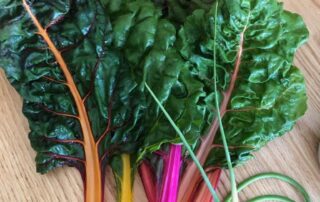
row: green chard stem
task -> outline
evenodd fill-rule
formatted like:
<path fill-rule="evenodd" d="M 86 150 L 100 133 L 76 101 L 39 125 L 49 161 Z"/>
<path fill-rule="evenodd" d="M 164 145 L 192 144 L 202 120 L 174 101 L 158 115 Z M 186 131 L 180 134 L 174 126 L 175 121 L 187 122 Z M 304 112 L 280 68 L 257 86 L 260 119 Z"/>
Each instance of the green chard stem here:
<path fill-rule="evenodd" d="M 269 172 L 265 173 L 258 174 L 249 178 L 245 180 L 239 184 L 237 192 L 239 192 L 246 188 L 246 187 L 259 180 L 266 179 L 277 179 L 286 182 L 290 184 L 299 191 L 302 195 L 304 199 L 304 202 L 311 202 L 311 201 L 310 197 L 306 191 L 297 181 L 290 177 L 279 173 Z M 268 195 L 270 196 L 263 196 L 255 198 L 256 199 L 251 199 L 252 202 L 270 200 L 266 197 L 276 196 L 272 195 Z M 231 194 L 230 194 L 225 198 L 225 202 L 230 202 L 231 200 Z M 288 201 L 292 200 L 285 197 L 281 198 L 287 201 Z"/>
<path fill-rule="evenodd" d="M 274 195 L 263 195 L 265 196 L 260 196 L 253 198 L 247 201 L 250 202 L 256 202 L 271 201 L 289 202 L 295 202 L 295 201 L 289 198 L 284 196 Z"/>
<path fill-rule="evenodd" d="M 214 83 L 215 99 L 215 103 L 216 111 L 218 112 L 217 115 L 219 123 L 221 136 L 224 148 L 226 158 L 229 171 L 231 184 L 232 196 L 233 202 L 237 202 L 239 201 L 237 191 L 236 179 L 231 160 L 229 149 L 224 130 L 221 116 L 220 112 L 220 108 L 219 97 L 217 87 L 217 79 L 216 50 L 216 45 L 217 25 L 217 18 L 218 2 L 216 5 L 215 12 L 214 31 L 214 43 L 213 48 L 214 68 L 213 66 L 214 74 Z"/>

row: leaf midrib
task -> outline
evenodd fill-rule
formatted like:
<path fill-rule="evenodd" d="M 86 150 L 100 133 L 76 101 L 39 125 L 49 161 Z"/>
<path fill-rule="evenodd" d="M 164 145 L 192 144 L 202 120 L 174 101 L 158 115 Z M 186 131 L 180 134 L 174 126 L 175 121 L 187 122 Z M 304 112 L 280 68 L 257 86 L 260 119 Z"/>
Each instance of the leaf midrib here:
<path fill-rule="evenodd" d="M 243 29 L 243 30 L 240 34 L 239 46 L 234 67 L 234 71 L 233 71 L 229 86 L 227 90 L 224 94 L 224 98 L 221 104 L 220 111 L 221 119 L 227 111 L 227 108 L 233 93 L 240 69 L 241 61 L 244 49 L 244 35 L 247 30 L 247 27 L 249 23 L 250 15 L 250 11 L 249 13 L 246 24 Z M 189 163 L 187 167 L 182 178 L 179 193 L 179 201 L 188 201 L 193 190 L 190 190 L 196 186 L 196 182 L 200 175 L 194 163 Z M 197 157 L 202 165 L 204 164 L 209 154 L 212 147 L 211 146 L 213 143 L 216 134 L 219 128 L 218 118 L 215 118 L 212 123 L 208 133 L 202 140 L 200 146 L 197 151 Z"/>
<path fill-rule="evenodd" d="M 85 105 L 83 100 L 75 83 L 72 75 L 68 67 L 61 54 L 54 44 L 49 35 L 46 29 L 44 29 L 37 18 L 33 13 L 30 6 L 27 4 L 26 0 L 22 0 L 25 9 L 31 18 L 38 31 L 36 34 L 40 35 L 47 44 L 49 49 L 54 56 L 58 64 L 66 79 L 66 83 L 74 100 L 78 113 L 78 119 L 80 123 L 82 131 L 83 137 L 83 144 L 85 156 L 85 184 L 86 192 L 85 197 L 87 202 L 94 202 L 102 200 L 102 182 L 100 162 L 98 150 L 92 131 L 91 126 Z"/>

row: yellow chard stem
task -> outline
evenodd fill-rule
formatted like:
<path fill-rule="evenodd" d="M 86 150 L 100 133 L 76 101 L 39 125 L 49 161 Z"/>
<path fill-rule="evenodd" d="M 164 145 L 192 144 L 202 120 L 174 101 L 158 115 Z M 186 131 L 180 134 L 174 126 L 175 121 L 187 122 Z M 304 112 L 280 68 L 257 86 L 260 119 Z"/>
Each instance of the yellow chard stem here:
<path fill-rule="evenodd" d="M 120 202 L 131 202 L 133 201 L 132 196 L 132 187 L 131 174 L 131 170 L 130 155 L 128 154 L 123 154 L 121 155 L 122 163 L 122 169 L 121 188 L 120 198 Z"/>

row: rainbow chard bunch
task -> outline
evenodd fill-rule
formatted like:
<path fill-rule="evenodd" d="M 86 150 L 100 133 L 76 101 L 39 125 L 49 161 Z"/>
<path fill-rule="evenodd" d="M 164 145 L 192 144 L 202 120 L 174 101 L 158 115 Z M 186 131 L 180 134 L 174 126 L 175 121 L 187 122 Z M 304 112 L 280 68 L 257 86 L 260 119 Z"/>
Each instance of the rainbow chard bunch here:
<path fill-rule="evenodd" d="M 284 10 L 281 3 L 274 0 L 219 0 L 215 1 L 153 0 L 60 0 L 56 1 L 2 0 L 0 4 L 0 66 L 4 69 L 9 80 L 24 99 L 23 112 L 29 121 L 31 146 L 37 151 L 37 172 L 45 173 L 64 165 L 75 167 L 80 171 L 85 186 L 85 202 L 98 202 L 108 198 L 103 196 L 105 169 L 110 165 L 114 173 L 118 189 L 118 200 L 124 202 L 132 201 L 133 176 L 138 170 L 150 202 L 205 201 L 218 200 L 213 189 L 217 187 L 222 169 L 228 168 L 234 181 L 232 168 L 252 158 L 252 152 L 256 151 L 275 138 L 291 130 L 297 120 L 306 111 L 306 94 L 303 76 L 292 63 L 297 48 L 307 40 L 308 32 L 301 18 L 297 15 Z"/>

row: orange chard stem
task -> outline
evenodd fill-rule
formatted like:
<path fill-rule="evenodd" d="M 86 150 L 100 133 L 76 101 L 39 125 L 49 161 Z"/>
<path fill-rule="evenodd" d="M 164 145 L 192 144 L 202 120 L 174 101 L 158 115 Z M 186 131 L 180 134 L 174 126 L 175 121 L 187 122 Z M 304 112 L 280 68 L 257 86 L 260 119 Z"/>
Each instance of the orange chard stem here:
<path fill-rule="evenodd" d="M 85 156 L 85 177 L 84 175 L 85 183 L 85 202 L 98 202 L 102 201 L 102 195 L 103 189 L 101 171 L 100 163 L 99 158 L 98 148 L 95 142 L 86 108 L 81 97 L 81 96 L 73 79 L 73 77 L 68 67 L 61 54 L 51 39 L 46 29 L 42 26 L 37 18 L 33 13 L 30 6 L 27 4 L 26 0 L 21 0 L 27 12 L 31 18 L 34 24 L 38 30 L 37 34 L 41 36 L 48 46 L 49 49 L 54 56 L 59 66 L 65 77 L 67 85 L 73 98 L 78 112 L 78 116 L 82 131 L 83 135 L 83 144 Z"/>

